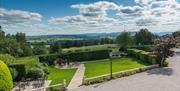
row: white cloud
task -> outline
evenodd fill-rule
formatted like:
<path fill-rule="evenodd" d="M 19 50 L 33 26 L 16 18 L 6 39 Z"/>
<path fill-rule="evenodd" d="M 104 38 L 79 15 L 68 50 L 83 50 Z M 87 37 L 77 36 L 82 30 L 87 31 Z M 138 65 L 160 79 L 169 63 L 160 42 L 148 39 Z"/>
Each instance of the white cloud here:
<path fill-rule="evenodd" d="M 143 8 L 139 6 L 135 6 L 131 7 L 132 6 L 128 6 L 126 7 L 121 7 L 120 10 L 122 13 L 129 13 L 129 14 L 133 13 L 137 13 L 139 11 L 143 10 Z"/>
<path fill-rule="evenodd" d="M 115 10 L 119 9 L 119 6 L 111 2 L 104 1 L 100 1 L 92 4 L 79 4 L 73 5 L 70 7 L 79 9 L 81 15 L 85 17 L 93 17 L 97 18 L 104 17 L 107 15 L 106 12 L 108 10 Z"/>
<path fill-rule="evenodd" d="M 0 23 L 3 24 L 12 24 L 21 23 L 35 21 L 41 21 L 42 15 L 41 15 L 37 13 L 24 11 L 18 10 L 9 10 L 2 8 L 0 8 Z"/>
<path fill-rule="evenodd" d="M 74 24 L 79 27 L 84 27 L 79 29 L 73 28 L 75 26 L 67 26 L 71 29 L 74 29 L 78 31 L 83 30 L 87 30 L 87 32 L 91 29 L 92 25 L 94 30 L 95 29 L 103 31 L 103 27 L 105 31 L 116 31 L 122 29 L 123 25 L 127 25 L 128 29 L 132 30 L 137 31 L 137 28 L 141 28 L 145 27 L 152 31 L 168 31 L 172 30 L 172 24 L 174 24 L 173 26 L 173 30 L 177 30 L 179 28 L 180 24 L 179 25 L 180 20 L 179 16 L 180 16 L 179 4 L 174 0 L 135 0 L 135 2 L 139 5 L 133 6 L 126 6 L 118 5 L 112 2 L 102 1 L 97 2 L 89 4 L 78 4 L 70 6 L 73 8 L 79 9 L 79 15 L 71 16 L 56 18 L 52 18 L 48 21 L 52 24 L 55 24 L 60 26 L 64 23 L 68 24 Z M 109 17 L 107 11 L 110 11 L 113 10 L 117 12 L 115 15 L 119 17 Z M 164 28 L 164 25 L 169 26 L 169 28 Z M 163 28 L 160 30 L 156 29 L 156 27 L 161 28 Z M 118 26 L 118 29 L 114 29 L 117 28 Z"/>
<path fill-rule="evenodd" d="M 56 25 L 64 23 L 79 24 L 94 24 L 101 25 L 107 23 L 117 22 L 117 20 L 113 18 L 107 17 L 107 11 L 110 10 L 118 10 L 119 8 L 119 6 L 111 2 L 104 1 L 100 1 L 92 4 L 76 4 L 71 6 L 71 8 L 79 9 L 79 15 L 72 16 L 68 16 L 64 17 L 54 18 L 54 17 L 49 20 L 50 25 L 51 24 L 55 24 Z"/>

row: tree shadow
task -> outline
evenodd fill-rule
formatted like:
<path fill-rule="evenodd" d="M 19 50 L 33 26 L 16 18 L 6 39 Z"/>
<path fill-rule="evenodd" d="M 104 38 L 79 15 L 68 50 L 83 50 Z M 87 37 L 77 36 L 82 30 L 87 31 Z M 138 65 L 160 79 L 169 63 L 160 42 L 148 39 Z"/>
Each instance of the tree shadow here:
<path fill-rule="evenodd" d="M 148 75 L 154 75 L 152 74 L 159 75 L 169 76 L 173 74 L 173 69 L 171 68 L 158 68 L 154 69 L 147 71 Z"/>

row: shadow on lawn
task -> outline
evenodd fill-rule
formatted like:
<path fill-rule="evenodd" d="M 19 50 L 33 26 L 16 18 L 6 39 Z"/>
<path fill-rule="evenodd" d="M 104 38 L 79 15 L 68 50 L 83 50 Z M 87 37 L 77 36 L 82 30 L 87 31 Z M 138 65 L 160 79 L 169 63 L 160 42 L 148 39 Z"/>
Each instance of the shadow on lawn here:
<path fill-rule="evenodd" d="M 154 69 L 147 71 L 148 75 L 154 75 L 152 74 L 158 75 L 162 75 L 169 76 L 173 74 L 173 69 L 171 68 L 156 68 L 158 69 Z"/>

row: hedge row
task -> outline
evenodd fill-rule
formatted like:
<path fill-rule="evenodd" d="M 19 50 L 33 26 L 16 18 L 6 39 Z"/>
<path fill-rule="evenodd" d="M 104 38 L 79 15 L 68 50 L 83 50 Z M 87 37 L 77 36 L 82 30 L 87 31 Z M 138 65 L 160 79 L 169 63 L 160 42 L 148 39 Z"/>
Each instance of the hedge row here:
<path fill-rule="evenodd" d="M 55 60 L 60 57 L 60 54 L 52 54 L 48 55 L 41 55 L 37 57 L 39 57 L 39 61 L 42 62 L 44 62 L 48 64 L 48 65 L 52 65 L 54 60 Z"/>
<path fill-rule="evenodd" d="M 147 70 L 154 69 L 152 68 L 156 68 L 159 66 L 157 65 L 151 65 L 153 66 L 148 66 L 140 68 L 133 69 L 124 71 L 116 72 L 112 74 L 113 79 L 118 78 L 119 78 L 132 75 L 138 73 L 143 72 Z M 104 82 L 110 80 L 110 75 L 108 74 L 106 75 L 99 76 L 95 77 L 89 78 L 83 80 L 83 85 L 88 85 Z"/>
<path fill-rule="evenodd" d="M 139 45 L 137 46 L 130 46 L 127 48 L 133 49 L 137 49 L 145 51 L 149 51 L 151 47 L 152 49 L 153 45 Z"/>
<path fill-rule="evenodd" d="M 109 50 L 98 50 L 96 51 L 89 51 L 81 52 L 69 53 L 59 54 L 43 55 L 37 56 L 39 57 L 39 61 L 42 62 L 44 62 L 50 65 L 52 65 L 54 60 L 56 60 L 58 58 L 67 59 L 72 62 L 79 61 L 84 61 L 97 60 L 109 58 Z"/>
<path fill-rule="evenodd" d="M 98 50 L 96 51 L 82 52 L 70 53 L 66 55 L 67 59 L 71 61 L 86 61 L 97 60 L 109 58 L 109 50 Z"/>
<path fill-rule="evenodd" d="M 155 55 L 150 55 L 149 52 L 146 52 L 142 50 L 134 49 L 128 49 L 127 51 L 129 56 L 131 56 L 141 60 L 142 61 L 147 62 L 151 64 L 157 64 L 158 63 L 157 56 Z"/>

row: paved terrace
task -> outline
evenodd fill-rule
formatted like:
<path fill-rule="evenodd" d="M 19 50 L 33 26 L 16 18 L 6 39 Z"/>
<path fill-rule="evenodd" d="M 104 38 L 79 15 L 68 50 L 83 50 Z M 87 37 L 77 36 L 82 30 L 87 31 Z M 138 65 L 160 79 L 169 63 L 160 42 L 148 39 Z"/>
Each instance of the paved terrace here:
<path fill-rule="evenodd" d="M 180 54 L 180 49 L 175 49 L 175 51 L 179 51 L 177 54 L 170 58 L 169 59 L 170 62 L 169 67 L 164 68 L 160 68 L 154 69 L 141 73 L 136 74 L 131 76 L 117 79 L 111 80 L 111 81 L 98 84 L 87 86 L 83 86 L 79 88 L 70 91 L 180 91 Z"/>

